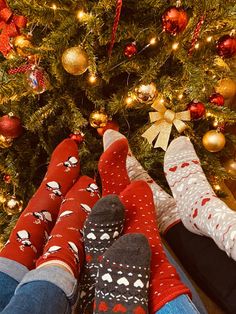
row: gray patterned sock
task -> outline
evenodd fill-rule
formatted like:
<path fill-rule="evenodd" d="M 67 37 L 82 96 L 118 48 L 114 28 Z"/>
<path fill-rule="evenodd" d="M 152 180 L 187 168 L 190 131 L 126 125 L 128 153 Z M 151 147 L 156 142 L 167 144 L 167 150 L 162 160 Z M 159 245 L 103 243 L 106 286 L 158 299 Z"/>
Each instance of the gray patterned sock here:
<path fill-rule="evenodd" d="M 119 238 L 106 252 L 102 261 L 99 266 L 98 278 L 96 286 L 95 297 L 94 314 L 107 313 L 123 313 L 148 314 L 148 291 L 149 285 L 150 265 L 151 253 L 148 241 L 143 234 L 127 234 Z"/>
<path fill-rule="evenodd" d="M 97 202 L 93 208 L 85 223 L 84 230 L 84 241 L 86 257 L 84 268 L 80 282 L 79 290 L 79 302 L 78 306 L 80 314 L 85 313 L 87 309 L 93 303 L 95 291 L 95 284 L 97 275 L 98 265 L 101 260 L 104 253 L 120 235 L 123 229 L 124 219 L 124 208 L 117 195 L 108 195 Z"/>
<path fill-rule="evenodd" d="M 229 256 L 236 260 L 236 213 L 231 210 L 226 204 L 217 197 L 207 180 L 193 146 L 188 137 L 181 136 L 171 142 L 165 154 L 164 167 L 168 183 L 176 200 L 178 209 L 182 220 L 187 229 L 197 234 L 204 235 L 212 238 L 220 249 L 224 250 Z"/>
<path fill-rule="evenodd" d="M 146 181 L 149 185 L 153 193 L 155 208 L 158 218 L 158 227 L 159 231 L 163 234 L 172 226 L 181 220 L 177 209 L 176 202 L 171 196 L 167 193 L 151 178 L 147 172 L 141 165 L 134 156 L 129 147 L 129 153 L 127 157 L 126 163 L 126 167 L 129 177 L 131 181 L 136 181 L 141 180 Z M 103 140 L 104 150 L 105 150 L 115 141 L 126 137 L 119 132 L 112 130 L 107 130 L 103 136 Z"/>

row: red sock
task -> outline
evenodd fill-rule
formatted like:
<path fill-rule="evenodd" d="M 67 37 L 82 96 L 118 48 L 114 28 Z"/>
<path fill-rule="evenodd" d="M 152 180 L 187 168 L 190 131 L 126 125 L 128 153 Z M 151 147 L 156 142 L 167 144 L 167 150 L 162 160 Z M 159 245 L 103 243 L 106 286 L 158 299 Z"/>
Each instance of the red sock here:
<path fill-rule="evenodd" d="M 36 264 L 38 266 L 46 262 L 54 260 L 59 260 L 69 266 L 77 279 L 84 259 L 84 254 L 82 234 L 83 226 L 88 214 L 99 198 L 99 194 L 89 191 L 88 189 L 92 184 L 95 188 L 96 185 L 92 179 L 86 176 L 82 176 L 78 180 L 67 194 L 63 203 L 60 209 L 57 221 L 50 235 L 49 240 L 44 249 L 44 253 L 38 260 Z"/>
<path fill-rule="evenodd" d="M 150 296 L 149 303 L 150 313 L 156 313 L 160 308 L 173 299 L 182 294 L 189 294 L 189 289 L 182 284 L 175 269 L 168 261 L 164 252 L 157 226 L 155 210 L 152 192 L 147 183 L 143 181 L 134 181 L 120 194 L 120 198 L 126 209 L 126 223 L 124 229 L 124 233 L 141 233 L 145 235 L 149 241 L 152 253 L 151 266 L 150 291 Z"/>
<path fill-rule="evenodd" d="M 128 143 L 126 139 L 121 139 L 116 141 L 107 148 L 101 156 L 99 162 L 98 167 L 102 182 L 102 191 L 103 196 L 110 194 L 117 194 L 117 195 L 125 189 L 130 182 L 126 168 L 126 159 L 128 152 Z"/>
<path fill-rule="evenodd" d="M 41 255 L 45 241 L 46 241 L 58 215 L 59 208 L 64 196 L 78 177 L 80 168 L 78 153 L 78 148 L 75 142 L 70 139 L 66 139 L 57 146 L 52 155 L 48 170 L 40 186 L 21 215 L 16 225 L 11 234 L 8 242 L 1 252 L 0 256 L 19 262 L 29 269 L 34 268 L 35 260 Z"/>

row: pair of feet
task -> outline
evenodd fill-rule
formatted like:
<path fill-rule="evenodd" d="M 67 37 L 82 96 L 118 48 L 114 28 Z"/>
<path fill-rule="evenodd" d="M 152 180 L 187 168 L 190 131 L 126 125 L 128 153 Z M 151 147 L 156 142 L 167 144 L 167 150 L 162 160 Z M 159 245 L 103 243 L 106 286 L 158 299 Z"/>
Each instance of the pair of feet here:
<path fill-rule="evenodd" d="M 164 171 L 168 182 L 173 194 L 174 198 L 169 195 L 159 186 L 152 179 L 132 154 L 130 148 L 126 161 L 126 167 L 128 175 L 131 181 L 139 180 L 143 180 L 147 182 L 152 190 L 153 194 L 155 207 L 158 218 L 158 227 L 160 232 L 164 234 L 175 224 L 182 220 L 186 228 L 193 233 L 210 237 L 214 240 L 218 247 L 226 252 L 228 256 L 236 260 L 236 214 L 221 201 L 215 194 L 208 181 L 201 167 L 199 159 L 189 138 L 181 136 L 171 142 L 166 152 L 164 160 Z M 126 138 L 118 132 L 111 130 L 107 130 L 103 138 L 105 150 L 115 143 L 126 141 Z"/>
<path fill-rule="evenodd" d="M 92 210 L 85 223 L 84 230 L 84 241 L 86 257 L 86 261 L 83 274 L 80 281 L 79 306 L 79 313 L 85 313 L 92 305 L 94 300 L 94 313 L 126 313 L 143 314 L 148 313 L 148 293 L 150 270 L 150 260 L 151 254 L 148 241 L 144 235 L 136 233 L 121 236 L 124 224 L 124 207 L 118 196 L 112 195 L 108 195 L 98 201 Z"/>

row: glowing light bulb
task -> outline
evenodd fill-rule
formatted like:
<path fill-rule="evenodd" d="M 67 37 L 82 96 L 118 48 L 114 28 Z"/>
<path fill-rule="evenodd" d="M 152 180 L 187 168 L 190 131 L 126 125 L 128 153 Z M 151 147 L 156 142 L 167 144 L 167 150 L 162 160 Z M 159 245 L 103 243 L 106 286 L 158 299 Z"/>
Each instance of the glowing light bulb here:
<path fill-rule="evenodd" d="M 84 18 L 85 14 L 86 13 L 82 10 L 78 10 L 77 12 L 77 16 L 76 14 L 78 20 L 82 20 Z"/>
<path fill-rule="evenodd" d="M 220 190 L 221 188 L 219 184 L 215 184 L 217 185 L 214 185 L 215 190 Z"/>
<path fill-rule="evenodd" d="M 173 51 L 174 50 L 177 50 L 179 45 L 179 43 L 174 43 L 172 46 Z"/>
<path fill-rule="evenodd" d="M 210 117 L 212 114 L 209 112 L 207 112 L 206 115 L 208 117 Z"/>
<path fill-rule="evenodd" d="M 52 4 L 51 8 L 54 10 L 57 10 L 57 8 L 56 4 Z"/>
<path fill-rule="evenodd" d="M 206 40 L 207 42 L 211 42 L 213 38 L 212 36 L 208 36 Z"/>
<path fill-rule="evenodd" d="M 133 102 L 133 98 L 130 96 L 129 95 L 126 99 L 126 103 L 127 105 L 131 105 Z"/>
<path fill-rule="evenodd" d="M 179 94 L 178 97 L 179 101 L 180 100 L 183 98 L 183 94 Z"/>
<path fill-rule="evenodd" d="M 92 85 L 93 84 L 97 81 L 97 77 L 96 76 L 92 74 L 92 75 L 89 76 L 89 81 Z"/>
<path fill-rule="evenodd" d="M 213 123 L 213 126 L 216 127 L 217 127 L 219 123 L 218 122 L 216 119 Z"/>
<path fill-rule="evenodd" d="M 151 44 L 149 45 L 155 45 L 156 43 L 156 37 L 152 37 L 154 38 L 151 38 L 149 43 Z"/>
<path fill-rule="evenodd" d="M 162 105 L 165 101 L 162 97 L 159 102 L 160 102 Z"/>
<path fill-rule="evenodd" d="M 196 43 L 194 47 L 196 48 L 194 49 L 199 49 L 200 45 L 198 42 L 197 45 Z"/>

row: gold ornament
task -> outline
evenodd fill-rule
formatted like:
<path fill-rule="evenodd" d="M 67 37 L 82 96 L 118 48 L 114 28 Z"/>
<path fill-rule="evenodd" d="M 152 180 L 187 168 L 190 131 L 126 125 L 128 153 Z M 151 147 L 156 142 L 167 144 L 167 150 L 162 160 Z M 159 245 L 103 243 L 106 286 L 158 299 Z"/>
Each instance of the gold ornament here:
<path fill-rule="evenodd" d="M 141 85 L 136 88 L 135 88 L 134 92 L 135 100 L 143 104 L 152 104 L 155 99 L 157 96 L 158 92 L 155 84 L 153 83 L 151 83 L 147 85 Z"/>
<path fill-rule="evenodd" d="M 98 128 L 103 127 L 107 124 L 108 120 L 108 116 L 105 112 L 96 110 L 91 113 L 89 119 L 90 125 L 94 128 Z"/>
<path fill-rule="evenodd" d="M 73 48 L 69 48 L 63 53 L 62 58 L 62 64 L 65 70 L 69 73 L 73 75 L 81 75 L 87 71 L 89 64 L 89 60 L 86 51 L 79 47 L 71 47 Z"/>
<path fill-rule="evenodd" d="M 226 100 L 231 99 L 236 95 L 236 81 L 233 80 L 229 78 L 225 78 L 218 81 L 216 88 L 216 92 L 221 94 Z"/>
<path fill-rule="evenodd" d="M 3 208 L 5 212 L 9 215 L 13 215 L 17 214 L 21 212 L 23 208 L 23 204 L 22 200 L 18 200 L 15 196 L 8 195 L 6 199 L 6 201 L 3 205 Z"/>
<path fill-rule="evenodd" d="M 224 167 L 227 172 L 228 173 L 232 176 L 236 178 L 236 159 L 231 159 L 229 160 L 224 163 Z"/>
<path fill-rule="evenodd" d="M 13 140 L 12 138 L 6 137 L 2 135 L 0 135 L 0 148 L 8 148 L 12 146 Z"/>
<path fill-rule="evenodd" d="M 16 36 L 14 39 L 13 44 L 18 54 L 23 57 L 27 57 L 31 55 L 33 54 L 24 50 L 26 48 L 33 48 L 33 46 L 29 38 L 30 38 L 29 36 L 23 34 Z"/>
<path fill-rule="evenodd" d="M 157 112 L 150 112 L 149 114 L 150 118 L 150 122 L 154 122 L 153 125 L 142 134 L 142 137 L 146 138 L 151 145 L 157 136 L 157 139 L 155 143 L 154 148 L 158 148 L 159 147 L 166 151 L 168 144 L 172 128 L 172 125 L 174 125 L 179 133 L 181 133 L 187 128 L 187 124 L 183 121 L 191 121 L 190 111 L 189 110 L 181 112 L 176 113 L 171 110 L 167 109 L 162 102 L 158 99 L 156 99 L 152 106 Z"/>
<path fill-rule="evenodd" d="M 206 132 L 202 140 L 203 146 L 210 152 L 217 152 L 221 151 L 224 147 L 226 143 L 225 135 L 217 130 L 211 130 L 207 132 Z"/>

